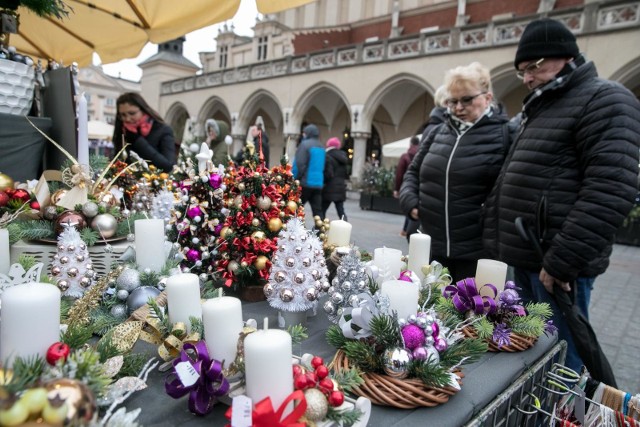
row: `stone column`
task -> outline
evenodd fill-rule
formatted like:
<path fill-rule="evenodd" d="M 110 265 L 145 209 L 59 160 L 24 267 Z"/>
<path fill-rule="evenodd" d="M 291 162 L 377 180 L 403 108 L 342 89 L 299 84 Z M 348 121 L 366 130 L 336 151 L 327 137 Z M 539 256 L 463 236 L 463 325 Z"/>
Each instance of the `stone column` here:
<path fill-rule="evenodd" d="M 354 143 L 354 150 L 352 164 L 352 171 L 351 175 L 353 184 L 359 180 L 365 165 L 367 140 L 370 136 L 370 134 L 362 132 L 352 132 L 351 137 Z"/>

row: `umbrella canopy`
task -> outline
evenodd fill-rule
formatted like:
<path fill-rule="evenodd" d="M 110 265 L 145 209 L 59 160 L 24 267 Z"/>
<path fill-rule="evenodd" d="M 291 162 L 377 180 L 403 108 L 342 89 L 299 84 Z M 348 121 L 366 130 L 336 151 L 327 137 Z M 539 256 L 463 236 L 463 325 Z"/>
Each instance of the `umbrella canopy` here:
<path fill-rule="evenodd" d="M 180 2 L 173 0 L 75 0 L 64 0 L 71 10 L 68 17 L 60 20 L 53 17 L 42 18 L 24 7 L 19 7 L 20 23 L 18 34 L 11 34 L 10 42 L 19 52 L 35 58 L 51 59 L 68 64 L 76 61 L 81 67 L 92 64 L 92 53 L 98 53 L 103 63 L 109 63 L 137 56 L 147 42 L 160 43 L 182 36 L 192 31 L 232 18 L 238 10 L 241 0 L 191 0 Z M 281 10 L 302 5 L 314 0 L 256 0 L 260 13 L 274 13 Z"/>
<path fill-rule="evenodd" d="M 104 122 L 95 120 L 90 120 L 92 121 L 88 121 L 88 135 L 89 139 L 111 139 L 113 135 L 114 126 Z"/>
<path fill-rule="evenodd" d="M 407 151 L 410 145 L 410 141 L 413 136 L 409 136 L 400 140 L 385 144 L 382 147 L 382 153 L 384 157 L 395 157 L 399 158 L 401 155 Z M 421 135 L 416 135 L 419 137 Z"/>

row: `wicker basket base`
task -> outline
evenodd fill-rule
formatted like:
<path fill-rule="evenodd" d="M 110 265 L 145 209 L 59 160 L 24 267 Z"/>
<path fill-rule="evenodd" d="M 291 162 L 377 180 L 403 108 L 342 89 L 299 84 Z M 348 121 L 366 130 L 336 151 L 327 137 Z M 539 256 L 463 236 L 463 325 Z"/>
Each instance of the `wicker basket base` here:
<path fill-rule="evenodd" d="M 447 402 L 458 390 L 452 387 L 439 388 L 426 386 L 423 382 L 417 379 L 398 379 L 375 373 L 363 373 L 364 384 L 352 390 L 354 394 L 370 399 L 373 404 L 384 406 L 390 406 L 403 409 L 410 409 L 420 407 L 433 407 Z M 334 358 L 333 365 L 344 369 L 349 369 L 349 361 L 343 351 L 339 350 Z M 455 372 L 458 377 L 463 378 L 462 372 Z M 462 381 L 458 379 L 458 383 L 462 385 Z"/>
<path fill-rule="evenodd" d="M 526 350 L 532 347 L 537 342 L 537 338 L 533 337 L 528 337 L 511 332 L 510 337 L 511 345 L 498 347 L 492 340 L 488 339 L 486 341 L 488 345 L 488 351 L 493 352 L 518 352 Z M 478 338 L 477 332 L 472 327 L 467 326 L 462 329 L 462 331 L 467 338 Z"/>

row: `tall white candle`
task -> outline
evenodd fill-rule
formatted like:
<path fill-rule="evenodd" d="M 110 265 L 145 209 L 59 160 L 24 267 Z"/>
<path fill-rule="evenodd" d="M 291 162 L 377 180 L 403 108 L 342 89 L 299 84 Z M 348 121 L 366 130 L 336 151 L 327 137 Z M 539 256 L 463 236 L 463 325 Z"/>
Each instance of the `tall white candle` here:
<path fill-rule="evenodd" d="M 235 361 L 238 338 L 242 330 L 243 324 L 241 302 L 238 298 L 224 296 L 207 300 L 202 305 L 202 313 L 204 328 L 204 335 L 208 351 L 211 357 L 216 360 L 224 361 L 224 368 L 228 368 L 233 361 Z"/>
<path fill-rule="evenodd" d="M 385 248 L 378 248 L 374 249 L 374 258 L 373 263 L 379 270 L 380 275 L 378 282 L 381 283 L 381 281 L 398 278 L 404 265 L 402 258 L 402 251 L 396 249 L 383 247 Z"/>
<path fill-rule="evenodd" d="M 190 330 L 190 317 L 195 317 L 202 320 L 202 306 L 200 296 L 200 292 L 199 279 L 197 275 L 190 273 L 178 274 L 169 277 L 166 284 L 167 302 L 169 314 L 169 319 L 171 323 L 182 322 L 186 325 L 188 330 Z"/>
<path fill-rule="evenodd" d="M 164 221 L 161 219 L 143 219 L 135 221 L 135 235 L 136 257 L 136 262 L 142 269 L 149 268 L 153 271 L 159 272 L 164 265 L 166 260 L 164 246 L 165 237 L 164 228 Z"/>
<path fill-rule="evenodd" d="M 352 226 L 351 224 L 343 220 L 335 220 L 330 222 L 330 227 L 328 231 L 327 240 L 327 245 L 345 246 L 349 246 L 351 234 Z"/>
<path fill-rule="evenodd" d="M 291 337 L 287 332 L 280 330 L 259 330 L 248 335 L 244 341 L 245 361 L 246 395 L 251 398 L 254 405 L 267 397 L 271 399 L 275 411 L 293 391 L 292 352 L 292 344 Z"/>
<path fill-rule="evenodd" d="M 88 109 L 87 100 L 83 91 L 78 97 L 77 107 L 78 111 L 78 134 L 77 157 L 78 163 L 86 165 L 89 165 L 89 150 L 88 127 Z"/>
<path fill-rule="evenodd" d="M 489 288 L 481 289 L 484 285 L 489 283 L 495 286 L 500 293 L 504 288 L 507 272 L 508 264 L 499 261 L 488 259 L 478 259 L 475 280 L 477 288 L 482 296 L 494 296 Z"/>
<path fill-rule="evenodd" d="M 420 279 L 426 277 L 422 271 L 422 266 L 429 264 L 430 256 L 431 237 L 427 234 L 415 233 L 410 236 L 409 249 L 408 269 L 417 274 Z"/>
<path fill-rule="evenodd" d="M 0 313 L 0 361 L 9 363 L 4 367 L 11 367 L 15 357 L 27 358 L 37 355 L 44 357 L 48 348 L 60 339 L 60 302 L 61 294 L 58 288 L 54 285 L 39 283 L 28 283 L 14 286 L 4 291 L 2 295 L 2 309 Z"/>
<path fill-rule="evenodd" d="M 390 310 L 397 312 L 399 318 L 407 319 L 411 315 L 416 315 L 418 309 L 419 291 L 418 285 L 414 283 L 400 280 L 390 280 L 382 283 L 380 293 L 388 296 L 390 304 Z"/>
<path fill-rule="evenodd" d="M 9 238 L 9 234 L 7 229 L 0 229 L 0 273 L 7 274 L 9 270 L 10 266 L 10 253 Z"/>

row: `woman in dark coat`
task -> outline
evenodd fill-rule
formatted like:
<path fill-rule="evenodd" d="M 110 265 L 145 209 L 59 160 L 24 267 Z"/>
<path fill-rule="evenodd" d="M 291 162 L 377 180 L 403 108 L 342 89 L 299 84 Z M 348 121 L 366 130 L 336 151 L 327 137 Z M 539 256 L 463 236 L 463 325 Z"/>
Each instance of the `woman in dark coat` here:
<path fill-rule="evenodd" d="M 117 100 L 117 114 L 114 128 L 113 141 L 116 153 L 122 149 L 124 143 L 129 144 L 126 149 L 127 155 L 132 151 L 139 155 L 142 159 L 152 164 L 166 172 L 170 172 L 175 162 L 175 142 L 173 131 L 139 94 L 130 92 L 122 94 Z M 127 161 L 131 162 L 130 154 Z"/>
<path fill-rule="evenodd" d="M 322 194 L 322 205 L 323 217 L 326 217 L 326 213 L 331 203 L 335 204 L 336 209 L 339 219 L 348 220 L 344 210 L 344 202 L 346 199 L 346 179 L 348 179 L 347 169 L 348 159 L 347 154 L 341 149 L 341 141 L 337 138 L 333 137 L 328 140 L 326 144 L 326 156 L 324 174 L 324 184 Z"/>
<path fill-rule="evenodd" d="M 483 248 L 482 237 L 483 229 L 481 215 L 482 207 L 501 169 L 509 144 L 507 117 L 497 108 L 493 106 L 489 70 L 478 63 L 473 63 L 468 66 L 458 67 L 447 72 L 445 82 L 448 95 L 446 102 L 448 109 L 446 121 L 433 130 L 424 141 L 405 175 L 400 194 L 400 200 L 403 211 L 414 219 L 421 221 L 421 230 L 431 236 L 433 258 L 448 267 L 454 280 L 475 276 L 477 259 L 488 257 Z"/>

